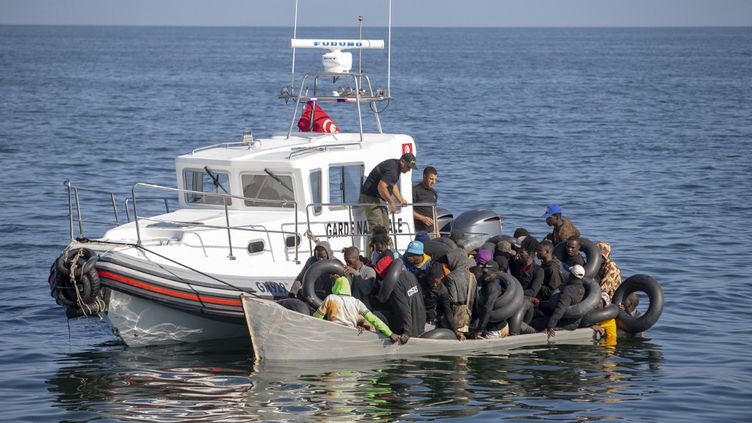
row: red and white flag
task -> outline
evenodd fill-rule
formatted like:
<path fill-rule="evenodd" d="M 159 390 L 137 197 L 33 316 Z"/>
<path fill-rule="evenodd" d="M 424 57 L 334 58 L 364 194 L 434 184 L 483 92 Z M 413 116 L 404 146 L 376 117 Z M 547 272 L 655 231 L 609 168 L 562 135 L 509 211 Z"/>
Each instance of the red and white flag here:
<path fill-rule="evenodd" d="M 297 127 L 303 132 L 337 133 L 341 132 L 338 127 L 324 110 L 314 101 L 308 101 L 299 121 Z M 310 123 L 313 116 L 313 124 Z"/>

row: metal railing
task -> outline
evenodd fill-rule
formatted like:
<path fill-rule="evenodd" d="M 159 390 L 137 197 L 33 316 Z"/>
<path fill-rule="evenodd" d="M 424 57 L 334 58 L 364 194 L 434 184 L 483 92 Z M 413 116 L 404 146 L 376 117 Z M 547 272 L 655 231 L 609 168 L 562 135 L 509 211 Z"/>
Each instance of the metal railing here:
<path fill-rule="evenodd" d="M 84 228 L 84 219 L 81 210 L 80 191 L 104 194 L 110 197 L 116 225 L 120 225 L 119 215 L 117 209 L 117 201 L 114 193 L 97 189 L 75 187 L 69 180 L 65 180 L 63 184 L 67 187 L 68 201 L 68 214 L 70 239 L 71 241 L 75 239 L 74 227 L 74 219 L 73 206 L 75 205 L 78 227 L 79 225 L 79 234 L 81 237 L 85 237 Z M 90 223 L 107 224 L 113 224 L 110 222 L 91 220 Z"/>

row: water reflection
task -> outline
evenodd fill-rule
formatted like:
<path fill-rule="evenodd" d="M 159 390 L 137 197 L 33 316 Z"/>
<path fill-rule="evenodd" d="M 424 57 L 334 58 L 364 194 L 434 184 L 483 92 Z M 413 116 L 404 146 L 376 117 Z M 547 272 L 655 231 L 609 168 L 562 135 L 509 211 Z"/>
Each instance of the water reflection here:
<path fill-rule="evenodd" d="M 491 415 L 500 417 L 576 419 L 585 416 L 592 420 L 614 419 L 622 403 L 659 389 L 660 384 L 655 382 L 663 360 L 660 347 L 645 340 L 635 338 L 610 349 L 599 346 L 563 346 L 519 350 L 511 353 L 478 355 L 466 357 L 427 357 L 398 360 L 357 360 L 335 363 L 253 363 L 244 342 L 129 349 L 121 346 L 67 355 L 60 362 L 61 368 L 48 382 L 50 392 L 56 396 L 55 404 L 77 420 L 105 419 L 158 421 L 328 420 L 334 421 L 445 418 L 485 418 Z"/>

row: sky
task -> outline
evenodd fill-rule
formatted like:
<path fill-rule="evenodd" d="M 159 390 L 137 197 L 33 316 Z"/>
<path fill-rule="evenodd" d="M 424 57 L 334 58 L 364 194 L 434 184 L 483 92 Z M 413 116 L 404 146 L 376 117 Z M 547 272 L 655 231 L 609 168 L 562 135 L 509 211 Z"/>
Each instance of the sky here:
<path fill-rule="evenodd" d="M 601 27 L 624 26 L 752 26 L 752 0 L 393 0 L 393 26 L 473 27 Z M 85 25 L 232 26 L 279 26 L 288 27 L 292 25 L 295 0 L 0 0 L 0 24 Z M 351 26 L 357 15 L 365 15 L 366 25 L 382 26 L 386 24 L 388 0 L 300 0 L 300 26 Z"/>

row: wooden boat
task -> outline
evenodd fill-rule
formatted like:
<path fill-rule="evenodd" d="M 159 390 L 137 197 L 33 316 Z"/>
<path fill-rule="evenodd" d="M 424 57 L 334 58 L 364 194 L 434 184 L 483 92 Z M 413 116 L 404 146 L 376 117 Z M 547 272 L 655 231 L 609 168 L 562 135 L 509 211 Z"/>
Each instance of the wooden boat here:
<path fill-rule="evenodd" d="M 545 333 L 528 334 L 495 339 L 469 340 L 463 341 L 435 339 L 412 338 L 405 344 L 394 344 L 384 335 L 365 331 L 363 332 L 335 323 L 296 312 L 285 308 L 274 302 L 242 294 L 241 301 L 256 360 L 275 361 L 321 360 L 334 360 L 371 357 L 392 357 L 416 355 L 462 355 L 470 353 L 508 350 L 528 346 L 542 346 L 549 345 L 549 340 Z M 557 344 L 587 344 L 593 341 L 593 330 L 589 328 L 583 328 L 572 331 L 559 330 L 551 342 Z"/>

